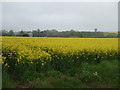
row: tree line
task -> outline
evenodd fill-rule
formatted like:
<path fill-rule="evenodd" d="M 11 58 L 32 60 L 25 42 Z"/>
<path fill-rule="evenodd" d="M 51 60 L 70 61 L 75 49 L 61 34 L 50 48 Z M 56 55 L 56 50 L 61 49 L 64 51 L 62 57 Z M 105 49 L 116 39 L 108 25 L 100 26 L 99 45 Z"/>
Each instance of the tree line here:
<path fill-rule="evenodd" d="M 29 32 L 30 33 L 31 33 L 33 37 L 74 37 L 89 38 L 108 38 L 117 37 L 117 34 L 110 33 L 106 33 L 98 31 L 97 32 L 97 28 L 96 30 L 95 28 L 93 32 L 85 32 L 81 31 L 83 32 L 73 30 L 67 31 L 62 31 L 60 32 L 55 29 L 50 30 L 46 30 L 42 31 L 39 29 L 35 30 L 29 31 L 23 31 L 23 30 L 15 32 L 16 31 L 11 30 L 7 31 L 8 30 L 2 30 L 2 36 L 26 36 L 27 37 Z"/>

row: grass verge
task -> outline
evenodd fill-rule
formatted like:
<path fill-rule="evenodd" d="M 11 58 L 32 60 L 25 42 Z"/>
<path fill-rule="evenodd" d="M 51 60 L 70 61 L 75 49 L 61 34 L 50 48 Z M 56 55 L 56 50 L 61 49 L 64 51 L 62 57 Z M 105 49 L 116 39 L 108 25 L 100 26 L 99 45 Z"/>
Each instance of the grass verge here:
<path fill-rule="evenodd" d="M 72 67 L 68 69 L 64 72 L 56 71 L 57 70 L 52 70 L 45 72 L 39 72 L 41 73 L 35 72 L 30 70 L 24 71 L 23 75 L 17 78 L 21 79 L 19 83 L 16 83 L 16 81 L 12 79 L 8 73 L 4 72 L 3 73 L 3 88 L 16 88 L 18 86 L 19 86 L 18 88 L 92 88 L 90 87 L 95 88 L 117 88 L 118 86 L 118 79 L 119 75 L 118 70 L 118 60 L 115 60 L 111 61 L 102 61 L 101 63 L 97 64 L 82 62 L 79 67 Z"/>

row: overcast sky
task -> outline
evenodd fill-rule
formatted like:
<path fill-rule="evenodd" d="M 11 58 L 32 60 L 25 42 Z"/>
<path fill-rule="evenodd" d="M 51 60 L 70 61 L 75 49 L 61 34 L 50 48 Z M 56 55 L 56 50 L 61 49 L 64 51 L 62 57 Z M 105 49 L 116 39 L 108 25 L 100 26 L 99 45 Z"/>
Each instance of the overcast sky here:
<path fill-rule="evenodd" d="M 18 3 L 10 2 L 6 2 L 2 3 L 2 11 L 3 9 L 2 16 L 3 14 L 2 21 L 2 28 L 8 30 L 12 29 L 16 31 L 21 30 L 32 30 L 40 28 L 38 29 L 42 30 L 51 29 L 56 29 L 60 31 L 67 30 L 71 30 L 71 29 L 79 31 L 82 30 L 91 30 L 95 28 L 98 28 L 99 31 L 117 31 L 118 29 L 118 7 L 117 2 L 94 2 L 74 2 L 76 3 L 70 2 L 57 2 L 59 3 L 51 2 L 50 3 L 48 2 L 44 3 L 40 2 L 16 2 Z"/>

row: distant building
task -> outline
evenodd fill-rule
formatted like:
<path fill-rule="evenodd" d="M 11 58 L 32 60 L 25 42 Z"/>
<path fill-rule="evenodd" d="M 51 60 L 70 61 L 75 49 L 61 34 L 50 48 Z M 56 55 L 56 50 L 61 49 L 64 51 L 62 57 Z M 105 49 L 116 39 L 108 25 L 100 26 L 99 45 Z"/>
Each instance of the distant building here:
<path fill-rule="evenodd" d="M 94 32 L 94 30 L 82 30 L 79 32 Z"/>
<path fill-rule="evenodd" d="M 27 33 L 28 35 L 28 37 L 33 37 L 33 34 L 31 33 Z"/>
<path fill-rule="evenodd" d="M 118 37 L 118 34 L 116 33 L 109 33 L 105 32 L 103 33 L 105 37 Z"/>

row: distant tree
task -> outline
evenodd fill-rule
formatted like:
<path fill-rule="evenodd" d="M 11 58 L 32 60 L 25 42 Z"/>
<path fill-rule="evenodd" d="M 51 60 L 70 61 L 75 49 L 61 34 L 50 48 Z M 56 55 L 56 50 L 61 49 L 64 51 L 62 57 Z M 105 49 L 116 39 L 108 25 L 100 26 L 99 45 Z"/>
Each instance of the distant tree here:
<path fill-rule="evenodd" d="M 37 37 L 37 31 L 35 30 L 33 30 L 32 33 L 34 37 Z"/>
<path fill-rule="evenodd" d="M 49 30 L 52 32 L 59 32 L 55 29 L 51 29 L 53 30 Z"/>
<path fill-rule="evenodd" d="M 76 34 L 77 33 L 73 30 L 70 30 L 69 33 L 70 36 L 75 36 Z"/>
<path fill-rule="evenodd" d="M 8 35 L 8 31 L 4 30 L 2 30 L 2 36 L 7 36 Z"/>
<path fill-rule="evenodd" d="M 37 29 L 37 33 L 40 33 L 40 29 Z"/>
<path fill-rule="evenodd" d="M 0 36 L 2 36 L 2 30 L 0 30 Z"/>
<path fill-rule="evenodd" d="M 25 32 L 21 30 L 19 33 L 20 35 L 24 35 L 25 33 Z"/>
<path fill-rule="evenodd" d="M 96 33 L 98 29 L 96 28 L 94 30 Z"/>
<path fill-rule="evenodd" d="M 37 29 L 37 33 L 36 33 L 39 38 L 40 36 L 40 31 L 41 33 L 40 29 Z"/>
<path fill-rule="evenodd" d="M 14 36 L 15 34 L 13 30 L 10 30 L 8 33 L 9 36 Z"/>

